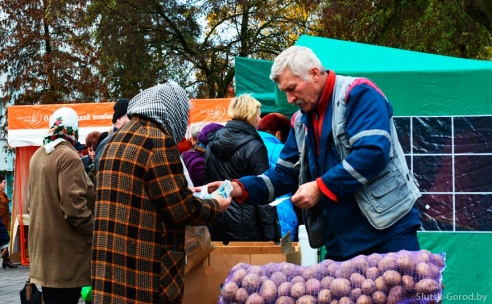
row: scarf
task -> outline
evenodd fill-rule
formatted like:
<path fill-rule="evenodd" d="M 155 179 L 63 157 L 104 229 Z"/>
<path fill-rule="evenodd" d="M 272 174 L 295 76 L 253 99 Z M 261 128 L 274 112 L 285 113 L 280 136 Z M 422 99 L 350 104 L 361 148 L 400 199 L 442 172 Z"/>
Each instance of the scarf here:
<path fill-rule="evenodd" d="M 79 127 L 78 120 L 78 116 L 76 112 L 71 108 L 65 107 L 57 110 L 50 116 L 49 123 L 50 128 L 47 133 L 43 140 L 43 146 L 45 149 L 47 154 L 50 154 L 60 142 L 65 141 L 69 141 L 74 147 L 78 139 L 78 131 Z"/>
<path fill-rule="evenodd" d="M 184 89 L 174 83 L 158 84 L 141 92 L 132 99 L 129 104 L 127 114 L 129 117 L 137 115 L 152 119 L 159 124 L 170 133 L 176 143 L 180 142 L 185 136 L 189 118 L 190 102 Z"/>

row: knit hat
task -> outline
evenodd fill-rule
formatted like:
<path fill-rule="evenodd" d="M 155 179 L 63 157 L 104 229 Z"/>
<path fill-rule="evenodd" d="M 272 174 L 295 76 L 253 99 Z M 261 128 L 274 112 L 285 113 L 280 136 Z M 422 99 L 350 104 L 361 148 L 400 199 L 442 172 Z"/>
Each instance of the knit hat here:
<path fill-rule="evenodd" d="M 43 145 L 47 153 L 48 154 L 52 152 L 57 144 L 58 144 L 62 141 L 69 141 L 74 147 L 78 139 L 79 121 L 78 114 L 72 108 L 64 107 L 57 110 L 50 116 L 49 121 L 49 125 L 50 129 L 48 130 L 46 135 L 43 140 Z"/>
<path fill-rule="evenodd" d="M 204 145 L 206 146 L 208 143 L 208 135 L 224 127 L 223 125 L 216 123 L 211 123 L 209 124 L 208 124 L 204 127 L 203 128 L 198 137 L 198 141 Z"/>
<path fill-rule="evenodd" d="M 117 119 L 127 113 L 127 109 L 129 104 L 129 100 L 124 98 L 117 100 L 113 107 L 114 111 L 112 122 L 113 124 L 116 123 Z"/>
<path fill-rule="evenodd" d="M 164 84 L 160 84 L 142 91 L 131 100 L 128 107 L 128 116 L 137 115 L 152 119 L 159 124 L 170 133 L 176 143 L 180 142 L 184 137 L 186 133 L 189 118 L 190 102 L 185 90 L 175 83 L 168 83 Z"/>
<path fill-rule="evenodd" d="M 87 147 L 79 142 L 78 140 L 74 146 L 77 151 L 80 151 L 86 149 Z"/>

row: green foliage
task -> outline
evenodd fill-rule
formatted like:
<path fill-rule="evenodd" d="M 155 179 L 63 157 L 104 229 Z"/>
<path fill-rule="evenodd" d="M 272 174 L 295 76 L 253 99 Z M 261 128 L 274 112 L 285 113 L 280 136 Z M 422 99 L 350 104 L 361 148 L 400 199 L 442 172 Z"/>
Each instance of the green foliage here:
<path fill-rule="evenodd" d="M 268 59 L 296 41 L 300 34 L 305 33 L 315 34 L 311 16 L 314 9 L 318 7 L 316 1 L 279 1 L 275 0 L 237 1 L 226 0 L 214 1 L 185 1 L 129 0 L 92 0 L 90 6 L 88 22 L 96 28 L 95 39 L 100 47 L 101 61 L 101 73 L 111 82 L 111 95 L 134 95 L 140 90 L 160 82 L 175 81 L 187 89 L 194 98 L 214 98 L 227 96 L 229 88 L 234 76 L 234 58 L 238 56 Z"/>
<path fill-rule="evenodd" d="M 490 33 L 480 24 L 472 19 L 465 11 L 459 0 L 423 0 L 415 1 L 393 0 L 374 1 L 368 0 L 360 0 L 356 2 L 340 0 L 325 1 L 325 8 L 323 12 L 324 28 L 322 36 L 423 52 L 467 58 L 485 58 L 485 48 L 490 42 Z"/>
<path fill-rule="evenodd" d="M 0 84 L 0 89 L 4 94 L 3 102 L 13 102 L 17 104 L 43 104 L 73 102 L 91 102 L 95 100 L 104 100 L 106 95 L 105 86 L 95 71 L 97 58 L 95 49 L 91 43 L 88 29 L 80 25 L 84 14 L 84 4 L 74 0 L 42 1 L 17 0 L 17 1 L 0 1 L 0 9 L 6 16 L 0 20 L 0 26 L 4 31 L 0 53 L 0 73 L 7 74 L 6 82 Z"/>

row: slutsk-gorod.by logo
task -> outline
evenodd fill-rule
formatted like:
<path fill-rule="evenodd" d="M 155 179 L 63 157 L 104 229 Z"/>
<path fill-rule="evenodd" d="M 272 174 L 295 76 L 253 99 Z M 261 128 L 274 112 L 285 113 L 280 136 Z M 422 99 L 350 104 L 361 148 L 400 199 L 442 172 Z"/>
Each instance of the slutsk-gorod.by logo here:
<path fill-rule="evenodd" d="M 428 301 L 432 300 L 439 301 L 445 300 L 447 301 L 451 301 L 451 303 L 454 303 L 462 301 L 478 301 L 484 303 L 485 303 L 488 295 L 480 294 L 481 293 L 459 294 L 454 294 L 450 293 L 433 295 L 426 295 L 421 293 L 417 293 L 417 299 L 420 300 Z"/>

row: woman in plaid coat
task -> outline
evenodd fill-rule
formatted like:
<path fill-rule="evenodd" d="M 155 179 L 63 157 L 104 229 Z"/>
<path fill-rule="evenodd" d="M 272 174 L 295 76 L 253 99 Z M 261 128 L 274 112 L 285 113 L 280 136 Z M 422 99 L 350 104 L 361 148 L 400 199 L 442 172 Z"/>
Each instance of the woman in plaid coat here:
<path fill-rule="evenodd" d="M 188 119 L 190 104 L 184 90 L 175 84 L 162 84 L 143 91 L 130 101 L 127 113 L 131 120 L 111 137 L 101 157 L 99 170 L 96 177 L 97 183 L 97 192 L 92 263 L 93 303 L 182 303 L 185 258 L 184 245 L 184 225 L 210 225 L 221 211 L 225 211 L 232 201 L 218 196 L 213 199 L 200 199 L 194 196 L 186 181 L 176 142 L 180 141 L 185 135 Z"/>

